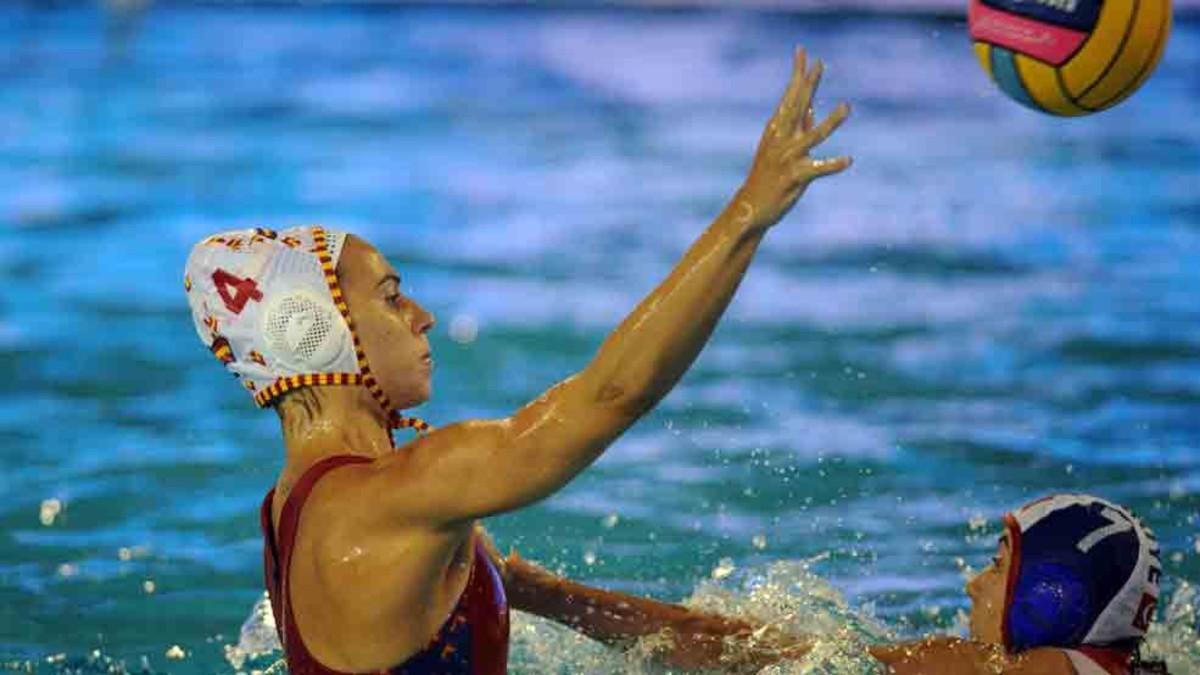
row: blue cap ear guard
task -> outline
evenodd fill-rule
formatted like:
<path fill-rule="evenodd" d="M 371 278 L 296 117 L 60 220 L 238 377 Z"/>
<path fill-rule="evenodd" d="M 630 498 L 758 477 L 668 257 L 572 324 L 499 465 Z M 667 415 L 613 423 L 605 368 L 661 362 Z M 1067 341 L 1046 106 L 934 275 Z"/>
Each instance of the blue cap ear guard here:
<path fill-rule="evenodd" d="M 1075 561 L 1045 560 L 1024 565 L 1015 586 L 1009 609 L 1009 632 L 1011 647 L 1015 652 L 1038 646 L 1055 645 L 1068 646 L 1080 644 L 1091 626 L 1095 613 L 1092 608 L 1088 590 Z"/>

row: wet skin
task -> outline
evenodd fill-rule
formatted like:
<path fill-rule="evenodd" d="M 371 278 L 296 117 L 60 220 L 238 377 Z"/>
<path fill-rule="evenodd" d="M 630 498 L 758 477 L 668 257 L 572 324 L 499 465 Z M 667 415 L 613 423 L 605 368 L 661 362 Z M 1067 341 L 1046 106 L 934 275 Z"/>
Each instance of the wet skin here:
<path fill-rule="evenodd" d="M 311 653 L 326 666 L 353 673 L 395 666 L 423 647 L 440 626 L 465 586 L 477 518 L 525 507 L 554 493 L 599 457 L 614 440 L 667 394 L 703 348 L 741 281 L 766 233 L 785 216 L 813 180 L 845 170 L 849 157 L 813 158 L 808 153 L 832 134 L 850 113 L 845 103 L 816 124 L 811 105 L 822 67 L 808 68 L 800 50 L 788 88 L 760 140 L 749 175 L 717 218 L 705 229 L 661 283 L 611 333 L 588 365 L 504 419 L 468 421 L 443 427 L 392 452 L 386 415 L 364 387 L 316 387 L 293 392 L 278 405 L 288 455 L 276 486 L 275 519 L 298 476 L 323 457 L 350 452 L 375 459 L 370 463 L 335 468 L 316 485 L 303 511 L 290 572 L 295 621 Z M 339 261 L 338 274 L 355 327 L 373 371 L 395 407 L 406 407 L 425 401 L 432 393 L 427 335 L 433 316 L 400 292 L 394 269 L 366 241 L 350 238 Z"/>
<path fill-rule="evenodd" d="M 971 601 L 971 607 L 969 623 L 971 639 L 988 644 L 1002 644 L 1002 617 L 1006 587 L 1011 560 L 1010 544 L 1006 533 L 999 541 L 996 554 L 992 559 L 992 564 L 979 572 L 966 584 L 966 592 Z"/>
<path fill-rule="evenodd" d="M 750 175 L 717 219 L 704 231 L 671 272 L 610 335 L 587 366 L 504 419 L 469 421 L 444 427 L 393 452 L 387 417 L 364 387 L 318 387 L 293 392 L 279 406 L 288 456 L 276 487 L 275 520 L 297 477 L 323 457 L 350 452 L 372 458 L 374 462 L 337 468 L 318 483 L 304 509 L 290 572 L 296 623 L 311 654 L 326 666 L 349 673 L 395 667 L 424 646 L 443 622 L 465 587 L 479 518 L 520 508 L 552 495 L 596 459 L 622 433 L 669 392 L 706 343 L 767 233 L 788 212 L 812 180 L 847 169 L 850 158 L 812 159 L 807 153 L 837 129 L 850 111 L 844 104 L 816 125 L 810 107 L 821 72 L 820 63 L 809 69 L 800 50 L 791 83 L 761 138 Z M 732 672 L 754 672 L 763 664 L 806 653 L 804 644 L 748 653 L 742 668 L 726 660 L 727 637 L 750 638 L 759 632 L 756 626 L 642 598 L 590 589 L 512 559 L 501 562 L 514 607 L 546 616 L 609 644 L 627 644 L 630 638 L 670 629 L 678 636 L 676 647 L 658 655 L 665 664 L 692 667 L 719 665 Z M 401 293 L 395 269 L 366 241 L 349 238 L 337 269 L 357 332 L 382 388 L 397 407 L 417 405 L 430 397 L 432 364 L 427 337 L 434 317 Z M 935 639 L 871 649 L 895 674 L 988 673 L 1067 675 L 1074 671 L 1058 650 L 1034 650 L 1013 658 L 1004 654 L 998 640 L 1005 568 L 1003 544 L 999 561 L 971 582 L 973 640 Z"/>

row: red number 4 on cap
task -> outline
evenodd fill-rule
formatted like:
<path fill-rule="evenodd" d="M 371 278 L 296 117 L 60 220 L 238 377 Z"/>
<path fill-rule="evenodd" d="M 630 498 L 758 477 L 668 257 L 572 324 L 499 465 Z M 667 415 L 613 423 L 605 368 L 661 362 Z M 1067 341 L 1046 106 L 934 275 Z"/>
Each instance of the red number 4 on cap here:
<path fill-rule="evenodd" d="M 250 278 L 242 279 L 222 269 L 218 269 L 212 274 L 212 279 L 221 298 L 228 309 L 236 315 L 241 313 L 249 300 L 261 301 L 263 297 L 254 280 Z"/>

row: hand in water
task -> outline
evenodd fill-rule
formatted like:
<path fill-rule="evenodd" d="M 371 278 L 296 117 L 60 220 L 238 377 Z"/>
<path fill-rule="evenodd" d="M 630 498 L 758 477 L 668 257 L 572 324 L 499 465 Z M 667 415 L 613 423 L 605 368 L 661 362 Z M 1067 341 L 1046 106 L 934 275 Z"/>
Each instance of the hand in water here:
<path fill-rule="evenodd" d="M 792 78 L 780 103 L 761 137 L 751 171 L 736 198 L 739 222 L 762 230 L 773 226 L 790 210 L 812 180 L 843 171 L 852 163 L 849 155 L 826 159 L 812 159 L 808 153 L 832 134 L 851 112 L 847 103 L 841 103 L 818 125 L 814 125 L 812 103 L 824 68 L 819 60 L 809 69 L 804 48 L 797 48 Z"/>

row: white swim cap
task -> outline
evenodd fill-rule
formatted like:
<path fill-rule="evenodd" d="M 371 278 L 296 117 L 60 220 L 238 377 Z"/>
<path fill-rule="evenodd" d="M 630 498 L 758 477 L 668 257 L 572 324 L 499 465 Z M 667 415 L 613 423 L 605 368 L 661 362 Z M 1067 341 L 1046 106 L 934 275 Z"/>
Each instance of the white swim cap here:
<path fill-rule="evenodd" d="M 305 386 L 365 385 L 394 425 L 426 430 L 425 422 L 398 415 L 372 374 L 343 297 L 335 270 L 347 234 L 325 230 L 317 225 L 277 231 L 261 228 L 221 232 L 194 245 L 186 265 L 184 284 L 197 333 L 206 346 L 241 381 L 259 407 L 267 407 L 288 391 Z"/>

